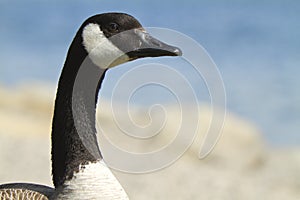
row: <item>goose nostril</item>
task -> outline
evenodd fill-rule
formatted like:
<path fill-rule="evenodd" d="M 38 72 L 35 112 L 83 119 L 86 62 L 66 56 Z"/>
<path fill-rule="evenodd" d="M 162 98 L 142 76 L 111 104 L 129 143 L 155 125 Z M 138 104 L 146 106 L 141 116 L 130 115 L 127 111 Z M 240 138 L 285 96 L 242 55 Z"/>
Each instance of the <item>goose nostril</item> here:
<path fill-rule="evenodd" d="M 154 41 L 153 40 L 153 44 L 156 46 L 161 47 L 162 45 L 160 42 Z"/>

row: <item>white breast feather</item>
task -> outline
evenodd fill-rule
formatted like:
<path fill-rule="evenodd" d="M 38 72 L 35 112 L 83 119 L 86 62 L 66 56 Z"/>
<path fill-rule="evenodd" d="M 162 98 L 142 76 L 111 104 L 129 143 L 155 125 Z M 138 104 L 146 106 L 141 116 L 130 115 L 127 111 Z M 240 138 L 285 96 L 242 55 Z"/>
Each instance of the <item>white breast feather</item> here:
<path fill-rule="evenodd" d="M 128 196 L 118 181 L 103 161 L 98 161 L 100 162 L 86 164 L 88 165 L 80 166 L 79 172 L 74 174 L 74 177 L 70 180 L 65 182 L 64 186 L 61 191 L 57 198 L 58 199 L 71 200 L 88 200 L 92 199 L 97 200 L 129 200 Z"/>

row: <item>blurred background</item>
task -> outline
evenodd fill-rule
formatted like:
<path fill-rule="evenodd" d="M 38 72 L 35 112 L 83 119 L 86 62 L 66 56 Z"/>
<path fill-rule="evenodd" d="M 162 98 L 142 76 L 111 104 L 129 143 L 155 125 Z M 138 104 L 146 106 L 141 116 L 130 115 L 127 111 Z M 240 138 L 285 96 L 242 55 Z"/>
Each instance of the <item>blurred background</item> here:
<path fill-rule="evenodd" d="M 83 3 L 79 1 L 30 1 L 25 2 L 17 1 L 1 1 L 0 15 L 1 25 L 1 50 L 0 61 L 1 67 L 0 80 L 2 85 L 10 86 L 21 84 L 27 81 L 37 80 L 56 84 L 63 64 L 68 47 L 82 21 L 93 14 L 112 11 L 117 11 L 129 13 L 136 17 L 147 27 L 164 27 L 179 31 L 193 38 L 205 48 L 218 66 L 225 83 L 228 101 L 228 109 L 233 111 L 254 122 L 262 129 L 265 137 L 269 143 L 280 145 L 299 145 L 300 141 L 299 129 L 300 125 L 300 95 L 299 91 L 300 81 L 298 77 L 300 42 L 300 27 L 298 22 L 300 5 L 297 1 L 220 1 L 201 1 L 197 0 L 181 1 L 155 1 L 148 2 L 132 1 L 128 2 L 116 1 L 87 1 Z"/>
<path fill-rule="evenodd" d="M 115 11 L 128 13 L 134 16 L 146 27 L 162 27 L 176 30 L 191 37 L 204 47 L 218 66 L 226 88 L 228 117 L 226 121 L 223 135 L 215 153 L 203 163 L 191 164 L 188 169 L 179 164 L 171 167 L 170 172 L 164 171 L 147 178 L 135 178 L 120 173 L 119 177 L 125 188 L 133 199 L 166 199 L 166 197 L 176 199 L 248 199 L 300 199 L 300 153 L 299 149 L 300 141 L 300 84 L 299 73 L 300 59 L 299 55 L 300 49 L 300 2 L 291 0 L 253 0 L 249 1 L 221 0 L 212 1 L 196 0 L 163 0 L 141 1 L 137 0 L 125 1 L 112 0 L 108 1 L 101 0 L 43 1 L 32 0 L 24 1 L 11 1 L 1 0 L 0 5 L 0 108 L 0 159 L 1 163 L 0 182 L 22 181 L 37 181 L 50 185 L 50 140 L 51 118 L 56 85 L 63 65 L 68 48 L 78 28 L 85 19 L 94 14 Z M 110 82 L 117 80 L 124 71 L 115 69 L 114 73 L 108 73 L 105 84 L 101 92 L 103 98 L 108 97 L 112 88 Z M 166 190 L 178 191 L 177 195 L 167 196 L 167 192 L 159 192 L 163 187 L 151 187 L 159 177 L 173 177 L 165 186 Z M 183 174 L 192 173 L 193 180 L 180 181 L 182 177 L 177 180 L 172 174 L 178 174 L 179 170 Z M 205 84 L 190 78 L 193 87 L 202 91 Z M 199 100 L 204 105 L 209 102 L 209 95 L 199 96 Z M 19 158 L 27 158 L 37 162 L 20 162 Z M 142 191 L 147 195 L 152 190 L 158 190 L 149 197 L 143 197 Z M 162 99 L 154 99 L 164 101 L 169 98 L 163 95 L 157 95 Z M 146 99 L 137 102 L 141 105 L 149 103 Z M 247 171 L 248 167 L 257 170 L 258 166 L 262 167 L 257 171 Z M 197 188 L 194 193 L 185 186 Z M 131 187 L 138 184 L 145 189 Z M 171 63 L 180 70 L 179 64 Z M 234 163 L 236 167 L 232 167 L 229 163 Z M 199 179 L 195 177 L 195 173 L 199 175 Z M 211 115 L 208 108 L 207 115 Z M 225 155 L 226 150 L 231 153 Z M 152 89 L 154 96 L 156 91 Z M 206 112 L 206 106 L 202 111 Z M 130 68 L 130 64 L 125 70 Z"/>

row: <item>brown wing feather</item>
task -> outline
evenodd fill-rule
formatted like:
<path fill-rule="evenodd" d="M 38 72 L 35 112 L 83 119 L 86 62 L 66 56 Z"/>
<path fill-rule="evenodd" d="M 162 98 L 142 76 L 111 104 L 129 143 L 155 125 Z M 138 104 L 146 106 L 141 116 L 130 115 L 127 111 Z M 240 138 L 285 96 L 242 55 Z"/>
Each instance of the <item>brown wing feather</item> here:
<path fill-rule="evenodd" d="M 0 185 L 0 200 L 48 200 L 50 196 L 54 193 L 54 189 L 46 186 L 34 184 L 22 183 L 10 183 L 12 184 L 8 184 Z"/>
<path fill-rule="evenodd" d="M 35 191 L 24 189 L 16 189 L 10 188 L 12 189 L 1 189 L 0 192 L 0 200 L 48 200 L 48 198 L 44 195 Z"/>

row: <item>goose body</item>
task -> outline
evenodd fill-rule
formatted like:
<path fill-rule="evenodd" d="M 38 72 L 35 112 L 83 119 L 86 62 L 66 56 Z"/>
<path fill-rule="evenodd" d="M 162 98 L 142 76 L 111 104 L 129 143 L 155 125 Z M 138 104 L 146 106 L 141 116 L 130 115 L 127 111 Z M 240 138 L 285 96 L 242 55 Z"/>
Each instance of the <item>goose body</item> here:
<path fill-rule="evenodd" d="M 55 188 L 50 188 L 46 186 L 30 184 L 8 184 L 0 186 L 0 199 L 62 199 L 66 200 L 71 199 L 102 199 L 100 200 L 129 199 L 121 185 L 109 169 L 105 164 L 97 143 L 95 123 L 95 119 L 97 96 L 106 72 L 108 69 L 123 63 L 140 58 L 147 57 L 170 56 L 177 56 L 181 55 L 181 51 L 177 48 L 163 43 L 149 35 L 135 18 L 127 14 L 121 13 L 106 13 L 93 16 L 87 19 L 79 29 L 69 49 L 58 85 L 52 127 L 52 169 L 53 181 Z"/>

